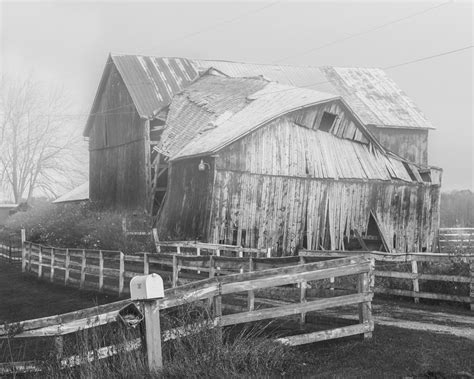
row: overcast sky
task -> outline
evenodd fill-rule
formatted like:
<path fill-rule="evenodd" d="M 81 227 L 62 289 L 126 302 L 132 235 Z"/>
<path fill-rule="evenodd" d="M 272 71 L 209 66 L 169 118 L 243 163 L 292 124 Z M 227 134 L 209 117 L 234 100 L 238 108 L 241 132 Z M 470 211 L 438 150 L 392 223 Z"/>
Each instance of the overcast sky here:
<path fill-rule="evenodd" d="M 323 66 L 385 67 L 473 45 L 473 4 L 469 1 L 441 1 L 435 2 L 373 2 L 299 2 L 285 1 L 268 3 L 252 2 L 85 2 L 1 2 L 1 68 L 3 72 L 25 75 L 31 72 L 43 82 L 64 86 L 73 101 L 79 129 L 83 127 L 85 114 L 89 111 L 109 52 L 267 63 Z M 444 168 L 443 190 L 474 188 L 473 128 L 473 48 L 463 51 L 387 70 L 388 75 L 411 97 L 437 128 L 429 134 L 429 163 Z"/>

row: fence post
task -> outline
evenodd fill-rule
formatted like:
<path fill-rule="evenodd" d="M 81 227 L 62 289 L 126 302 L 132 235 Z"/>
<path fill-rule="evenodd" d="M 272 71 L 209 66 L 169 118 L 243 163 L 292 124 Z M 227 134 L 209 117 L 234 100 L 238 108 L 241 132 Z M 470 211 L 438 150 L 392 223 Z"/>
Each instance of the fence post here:
<path fill-rule="evenodd" d="M 80 283 L 80 288 L 83 289 L 85 285 L 85 277 L 86 259 L 86 254 L 85 250 L 82 250 L 81 268 Z"/>
<path fill-rule="evenodd" d="M 124 258 L 124 253 L 122 252 L 120 252 L 120 257 L 119 276 L 119 285 L 118 292 L 119 296 L 123 293 L 124 285 L 124 273 L 125 269 Z"/>
<path fill-rule="evenodd" d="M 68 285 L 67 284 L 69 280 L 70 271 L 69 267 L 70 263 L 70 255 L 68 247 L 67 249 L 66 247 L 65 265 L 65 272 L 64 285 Z"/>
<path fill-rule="evenodd" d="M 9 262 L 12 263 L 12 249 L 11 242 L 10 240 L 9 249 Z"/>
<path fill-rule="evenodd" d="M 39 250 L 38 257 L 38 278 L 41 278 L 42 274 L 42 247 L 41 245 Z"/>
<path fill-rule="evenodd" d="M 197 247 L 196 250 L 196 255 L 199 256 L 201 255 L 200 248 L 201 247 Z M 199 274 L 202 272 L 199 270 L 198 269 L 197 274 Z"/>
<path fill-rule="evenodd" d="M 144 274 L 147 275 L 149 274 L 149 258 L 148 253 L 144 253 Z"/>
<path fill-rule="evenodd" d="M 210 255 L 209 258 L 209 278 L 211 278 L 215 277 L 215 265 L 213 255 Z M 209 298 L 209 307 L 212 307 L 213 303 L 213 298 Z"/>
<path fill-rule="evenodd" d="M 159 253 L 161 252 L 161 248 L 159 244 L 159 240 L 158 233 L 156 228 L 153 228 L 152 231 L 152 233 L 154 241 L 156 252 Z"/>
<path fill-rule="evenodd" d="M 249 290 L 248 293 L 248 307 L 249 311 L 253 311 L 255 306 L 255 299 L 254 292 L 253 290 Z M 249 272 L 253 272 L 254 268 L 254 264 L 252 256 L 250 256 L 249 259 Z"/>
<path fill-rule="evenodd" d="M 26 270 L 26 236 L 25 229 L 21 229 L 21 240 L 22 258 L 22 272 L 25 272 Z"/>
<path fill-rule="evenodd" d="M 474 255 L 472 254 L 471 253 L 470 260 L 470 307 L 471 311 L 474 311 Z"/>
<path fill-rule="evenodd" d="M 32 261 L 32 244 L 33 243 L 29 242 L 28 260 L 28 271 L 31 271 Z"/>
<path fill-rule="evenodd" d="M 178 246 L 176 246 L 176 250 L 177 254 L 180 254 L 181 252 L 181 248 L 178 244 Z"/>
<path fill-rule="evenodd" d="M 51 248 L 50 259 L 50 282 L 52 282 L 54 281 L 54 277 L 55 267 L 54 269 L 55 259 L 54 248 Z"/>
<path fill-rule="evenodd" d="M 142 301 L 144 311 L 145 327 L 145 333 L 148 367 L 150 371 L 156 371 L 161 369 L 163 365 L 162 360 L 161 340 L 160 319 L 158 302 L 156 301 Z"/>
<path fill-rule="evenodd" d="M 271 249 L 272 251 L 271 247 L 267 249 L 267 258 L 271 258 Z"/>
<path fill-rule="evenodd" d="M 178 277 L 179 273 L 178 268 L 178 264 L 177 255 L 173 255 L 172 264 L 172 288 L 176 287 L 178 282 Z"/>
<path fill-rule="evenodd" d="M 99 291 L 103 291 L 104 273 L 104 264 L 103 251 L 101 250 L 99 250 Z"/>
<path fill-rule="evenodd" d="M 307 301 L 306 298 L 307 281 L 303 280 L 300 284 L 300 303 L 304 303 Z M 306 312 L 302 311 L 300 315 L 300 325 L 301 325 L 305 324 L 306 320 Z M 300 256 L 300 264 L 303 265 L 305 264 L 305 260 L 304 256 Z"/>
<path fill-rule="evenodd" d="M 413 283 L 414 298 L 414 302 L 417 303 L 419 303 L 419 297 L 416 296 L 416 295 L 419 291 L 418 269 L 418 267 L 417 262 L 413 256 L 412 255 L 411 265 L 413 277 L 412 283 Z"/>
<path fill-rule="evenodd" d="M 358 304 L 359 318 L 359 322 L 362 324 L 373 324 L 372 316 L 372 312 L 370 302 L 363 302 Z M 362 273 L 358 275 L 358 293 L 370 293 L 370 271 L 372 271 L 372 265 L 368 273 Z M 372 332 L 364 332 L 364 339 L 372 337 Z"/>

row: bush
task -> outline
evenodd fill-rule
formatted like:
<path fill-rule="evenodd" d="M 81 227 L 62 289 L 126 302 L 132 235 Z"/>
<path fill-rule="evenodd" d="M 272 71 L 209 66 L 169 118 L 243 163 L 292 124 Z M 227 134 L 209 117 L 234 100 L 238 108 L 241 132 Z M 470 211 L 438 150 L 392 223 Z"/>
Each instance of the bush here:
<path fill-rule="evenodd" d="M 150 238 L 138 241 L 125 236 L 122 229 L 122 218 L 125 216 L 130 218 L 132 214 L 97 209 L 89 203 L 65 204 L 52 204 L 48 202 L 42 201 L 27 211 L 17 213 L 9 218 L 0 238 L 4 238 L 8 235 L 17 234 L 21 228 L 26 229 L 28 241 L 59 247 L 117 250 L 126 252 L 151 251 L 152 245 Z M 145 215 L 134 215 L 134 219 L 139 218 L 143 220 L 142 225 L 150 225 Z"/>

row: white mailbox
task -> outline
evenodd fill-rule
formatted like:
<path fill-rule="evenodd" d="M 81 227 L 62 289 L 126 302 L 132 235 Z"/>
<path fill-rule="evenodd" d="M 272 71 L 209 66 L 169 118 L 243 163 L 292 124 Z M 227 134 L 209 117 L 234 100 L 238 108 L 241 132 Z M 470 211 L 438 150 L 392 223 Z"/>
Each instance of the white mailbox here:
<path fill-rule="evenodd" d="M 130 286 L 131 300 L 152 300 L 162 298 L 164 298 L 164 289 L 162 277 L 157 274 L 153 272 L 153 274 L 141 276 L 136 276 L 132 278 L 130 282 Z"/>

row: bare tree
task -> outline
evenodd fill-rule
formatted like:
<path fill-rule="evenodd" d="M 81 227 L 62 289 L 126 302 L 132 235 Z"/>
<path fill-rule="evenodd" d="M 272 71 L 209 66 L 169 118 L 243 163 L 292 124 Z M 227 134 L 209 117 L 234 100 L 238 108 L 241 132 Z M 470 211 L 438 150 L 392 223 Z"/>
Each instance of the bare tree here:
<path fill-rule="evenodd" d="M 84 181 L 84 167 L 79 157 L 80 136 L 77 130 L 77 119 L 68 113 L 69 106 L 63 91 L 57 89 L 45 91 L 39 83 L 34 81 L 29 77 L 20 81 L 14 81 L 9 78 L 3 77 L 0 83 L 0 115 L 1 119 L 0 130 L 0 178 L 3 189 L 12 193 L 14 200 L 18 203 L 23 199 L 30 200 L 35 191 L 54 197 L 60 191 Z"/>

